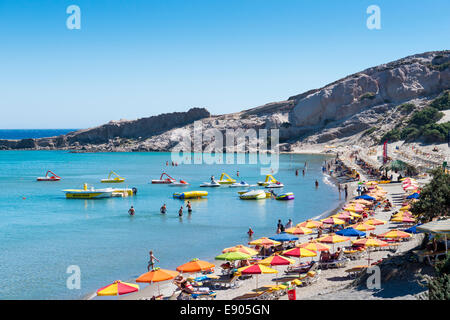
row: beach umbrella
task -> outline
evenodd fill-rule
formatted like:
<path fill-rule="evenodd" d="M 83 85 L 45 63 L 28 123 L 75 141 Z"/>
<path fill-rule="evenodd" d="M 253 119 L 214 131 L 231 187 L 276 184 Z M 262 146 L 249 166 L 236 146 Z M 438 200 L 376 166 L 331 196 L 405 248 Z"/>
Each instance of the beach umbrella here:
<path fill-rule="evenodd" d="M 357 207 L 354 205 L 349 205 L 343 208 L 343 209 L 347 211 L 359 212 L 363 212 L 364 210 L 365 209 L 361 207 Z"/>
<path fill-rule="evenodd" d="M 296 225 L 298 227 L 302 227 L 312 229 L 320 227 L 324 224 L 323 223 L 319 221 L 309 219 L 309 220 L 303 222 Z"/>
<path fill-rule="evenodd" d="M 418 187 L 416 186 L 409 186 L 403 189 L 406 191 L 413 191 L 414 189 L 414 191 L 418 189 Z"/>
<path fill-rule="evenodd" d="M 337 219 L 344 220 L 348 220 L 352 218 L 352 217 L 353 216 L 349 215 L 343 213 L 339 213 L 332 216 L 332 217 Z"/>
<path fill-rule="evenodd" d="M 292 228 L 286 229 L 286 232 L 292 234 L 308 234 L 312 233 L 312 230 L 308 228 L 302 227 L 294 227 Z"/>
<path fill-rule="evenodd" d="M 379 225 L 383 225 L 387 223 L 386 221 L 380 220 L 373 218 L 371 218 L 366 221 L 363 223 L 375 226 Z"/>
<path fill-rule="evenodd" d="M 296 262 L 292 259 L 284 257 L 281 255 L 273 255 L 260 261 L 257 263 L 262 264 L 268 266 L 287 265 L 293 264 Z"/>
<path fill-rule="evenodd" d="M 345 237 L 338 235 L 330 234 L 332 235 L 326 235 L 316 240 L 323 243 L 330 243 L 334 244 L 335 243 L 344 242 L 350 240 L 350 238 L 349 237 Z"/>
<path fill-rule="evenodd" d="M 312 241 L 297 245 L 297 247 L 302 248 L 308 249 L 314 251 L 320 252 L 321 251 L 329 251 L 330 247 L 326 245 L 313 241 Z"/>
<path fill-rule="evenodd" d="M 305 257 L 312 257 L 317 256 L 317 252 L 309 249 L 297 247 L 292 249 L 291 249 L 284 251 L 283 250 L 283 255 L 288 256 L 292 256 L 300 258 Z"/>
<path fill-rule="evenodd" d="M 362 195 L 355 198 L 355 199 L 359 199 L 368 200 L 374 201 L 377 199 L 369 195 L 365 194 L 366 195 Z"/>
<path fill-rule="evenodd" d="M 210 270 L 211 269 L 215 267 L 215 265 L 206 261 L 204 261 L 197 259 L 193 259 L 189 262 L 184 264 L 177 267 L 176 270 L 180 272 L 187 273 L 193 273 Z"/>
<path fill-rule="evenodd" d="M 294 236 L 290 234 L 288 234 L 292 232 L 288 232 L 289 229 L 287 229 L 286 232 L 281 233 L 268 238 L 271 240 L 277 241 L 279 242 L 294 241 L 298 240 L 298 237 Z M 309 228 L 308 230 L 310 230 Z M 287 232 L 289 233 L 286 233 Z"/>
<path fill-rule="evenodd" d="M 372 237 L 368 238 L 365 238 L 356 240 L 351 243 L 355 244 L 365 246 L 368 253 L 368 264 L 370 267 L 370 247 L 380 247 L 389 245 L 388 243 L 375 238 L 370 238 Z"/>
<path fill-rule="evenodd" d="M 365 184 L 369 186 L 374 186 L 379 184 L 375 181 L 369 181 L 365 183 Z"/>
<path fill-rule="evenodd" d="M 170 280 L 176 277 L 179 273 L 180 272 L 162 269 L 158 267 L 150 271 L 139 276 L 136 280 L 136 282 L 140 282 L 149 283 L 149 285 L 153 284 L 154 283 L 158 283 L 158 291 L 160 295 L 160 291 L 159 282 Z"/>
<path fill-rule="evenodd" d="M 356 199 L 358 200 L 354 200 L 353 203 L 357 203 L 369 206 L 374 204 L 373 203 L 373 202 L 367 200 L 361 199 Z M 372 199 L 376 200 L 375 198 Z"/>
<path fill-rule="evenodd" d="M 411 223 L 415 223 L 416 221 L 415 219 L 410 217 L 404 216 L 397 216 L 399 217 L 395 217 L 390 220 L 394 222 Z"/>
<path fill-rule="evenodd" d="M 411 237 L 411 234 L 396 229 L 392 229 L 394 230 L 391 230 L 382 234 L 378 235 L 378 237 L 387 238 L 394 238 L 392 239 L 401 238 L 407 238 Z"/>
<path fill-rule="evenodd" d="M 355 236 L 365 237 L 366 235 L 366 233 L 362 231 L 357 230 L 351 227 L 345 229 L 337 231 L 336 234 L 338 235 L 350 237 L 357 237 Z"/>
<path fill-rule="evenodd" d="M 418 224 L 416 225 L 411 227 L 403 231 L 410 233 L 415 234 L 422 232 L 420 231 L 419 231 L 415 228 L 417 227 L 421 225 L 422 224 Z"/>
<path fill-rule="evenodd" d="M 222 253 L 233 252 L 239 252 L 250 255 L 250 256 L 254 256 L 258 254 L 258 253 L 259 252 L 252 248 L 244 246 L 245 245 L 236 245 L 236 246 L 228 248 L 223 249 L 222 252 Z"/>
<path fill-rule="evenodd" d="M 246 260 L 251 259 L 251 255 L 240 252 L 235 251 L 235 252 L 230 251 L 222 254 L 215 257 L 215 260 L 238 261 L 236 260 Z"/>
<path fill-rule="evenodd" d="M 97 296 L 114 296 L 126 294 L 138 291 L 140 286 L 136 284 L 126 283 L 119 280 L 118 280 L 116 281 L 115 281 L 111 284 L 101 288 L 97 290 Z"/>
<path fill-rule="evenodd" d="M 411 218 L 413 217 L 412 213 L 409 211 L 401 211 L 397 213 L 393 215 L 392 215 L 391 219 L 396 218 L 408 217 Z"/>
<path fill-rule="evenodd" d="M 355 229 L 355 230 L 362 231 L 368 231 L 375 230 L 376 228 L 375 226 L 366 224 L 364 223 L 359 223 L 349 226 Z"/>
<path fill-rule="evenodd" d="M 240 268 L 236 271 L 240 274 L 243 274 L 256 275 L 256 288 L 258 288 L 258 275 L 261 274 L 273 274 L 278 273 L 278 271 L 261 264 L 254 264 L 252 265 Z"/>
<path fill-rule="evenodd" d="M 266 237 L 262 237 L 262 238 L 249 242 L 250 245 L 254 245 L 271 246 L 277 246 L 281 244 L 281 242 L 275 241 L 270 239 Z"/>
<path fill-rule="evenodd" d="M 332 217 L 328 217 L 330 218 L 322 219 L 321 222 L 325 224 L 330 224 L 334 225 L 336 224 L 338 225 L 345 224 L 345 221 L 337 218 Z"/>
<path fill-rule="evenodd" d="M 408 211 L 411 207 L 409 204 L 405 206 L 404 206 L 399 209 L 399 211 Z"/>

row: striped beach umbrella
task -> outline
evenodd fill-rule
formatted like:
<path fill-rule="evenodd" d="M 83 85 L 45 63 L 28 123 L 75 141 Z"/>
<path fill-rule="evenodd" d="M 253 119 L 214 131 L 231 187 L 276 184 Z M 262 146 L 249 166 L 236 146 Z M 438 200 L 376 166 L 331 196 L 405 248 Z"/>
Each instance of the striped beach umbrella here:
<path fill-rule="evenodd" d="M 271 246 L 277 246 L 281 244 L 281 242 L 275 241 L 270 239 L 266 237 L 262 237 L 262 238 L 249 242 L 250 245 L 254 245 Z"/>
<path fill-rule="evenodd" d="M 352 242 L 353 244 L 360 245 L 366 247 L 366 249 L 368 253 L 368 264 L 370 267 L 370 247 L 380 247 L 390 245 L 386 242 L 375 238 L 368 237 L 370 238 L 364 238 L 356 240 Z"/>
<path fill-rule="evenodd" d="M 383 225 L 387 223 L 386 221 L 373 218 L 371 218 L 364 222 L 365 223 L 371 225 L 377 226 L 378 225 Z"/>
<path fill-rule="evenodd" d="M 340 225 L 345 224 L 345 222 L 344 220 L 333 217 L 328 217 L 330 218 L 322 219 L 321 222 L 325 224 L 329 224 L 336 225 L 334 224 Z"/>
<path fill-rule="evenodd" d="M 236 245 L 236 246 L 228 248 L 223 249 L 222 252 L 222 253 L 233 252 L 239 252 L 250 255 L 250 256 L 254 256 L 258 254 L 258 251 L 254 250 L 253 248 L 247 247 L 243 245 Z"/>
<path fill-rule="evenodd" d="M 322 222 L 314 220 L 309 219 L 309 220 L 303 222 L 296 225 L 298 227 L 303 227 L 311 229 L 317 228 L 322 226 L 323 224 Z"/>
<path fill-rule="evenodd" d="M 261 264 L 254 264 L 252 265 L 240 268 L 237 270 L 238 274 L 243 274 L 256 275 L 256 288 L 258 288 L 258 275 L 261 274 L 273 274 L 278 273 L 278 271 Z"/>
<path fill-rule="evenodd" d="M 287 258 L 280 255 L 273 255 L 260 261 L 257 263 L 268 266 L 287 265 L 294 264 L 295 262 L 293 259 Z"/>
<path fill-rule="evenodd" d="M 333 244 L 335 243 L 344 242 L 350 240 L 350 238 L 348 237 L 341 236 L 331 234 L 333 235 L 326 235 L 316 240 L 323 243 L 329 243 Z"/>
<path fill-rule="evenodd" d="M 299 235 L 297 234 L 308 234 L 312 233 L 312 230 L 308 228 L 302 227 L 295 227 L 284 230 L 287 233 Z"/>
<path fill-rule="evenodd" d="M 390 220 L 394 222 L 411 223 L 415 223 L 416 220 L 414 218 L 405 216 L 398 216 L 400 217 L 395 217 Z"/>
<path fill-rule="evenodd" d="M 408 238 L 412 236 L 411 234 L 406 232 L 395 229 L 379 235 L 378 235 L 379 237 L 386 238 Z"/>
<path fill-rule="evenodd" d="M 307 249 L 314 251 L 320 252 L 321 251 L 329 251 L 330 249 L 330 247 L 326 245 L 313 241 L 309 241 L 311 242 L 308 242 L 297 245 L 297 247 Z"/>
<path fill-rule="evenodd" d="M 373 225 L 369 225 L 365 223 L 358 223 L 356 224 L 348 226 L 356 230 L 361 231 L 369 231 L 374 230 L 377 228 Z"/>
<path fill-rule="evenodd" d="M 126 283 L 119 280 L 115 281 L 111 284 L 97 290 L 97 296 L 114 296 L 126 294 L 138 291 L 139 289 L 139 285 L 135 284 L 127 283 Z"/>
<path fill-rule="evenodd" d="M 291 256 L 300 258 L 305 257 L 312 257 L 317 256 L 317 252 L 309 249 L 298 247 L 291 249 L 284 251 L 283 250 L 283 255 L 287 256 Z"/>

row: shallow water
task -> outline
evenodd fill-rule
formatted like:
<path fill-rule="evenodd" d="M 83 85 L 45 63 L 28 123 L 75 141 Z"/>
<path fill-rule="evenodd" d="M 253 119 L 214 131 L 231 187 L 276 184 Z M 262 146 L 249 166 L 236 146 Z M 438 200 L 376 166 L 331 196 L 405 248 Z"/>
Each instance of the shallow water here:
<path fill-rule="evenodd" d="M 199 188 L 200 183 L 208 181 L 212 174 L 218 179 L 223 170 L 235 179 L 236 171 L 240 170 L 240 179 L 252 184 L 265 179 L 260 173 L 260 165 L 233 165 L 229 164 L 165 166 L 166 160 L 170 160 L 170 153 L 70 153 L 62 151 L 0 151 L 0 182 L 3 190 L 0 195 L 0 299 L 77 299 L 117 279 L 127 280 L 147 271 L 148 251 L 153 248 L 155 256 L 162 262 L 158 266 L 171 269 L 193 258 L 210 259 L 221 252 L 222 248 L 248 243 L 247 230 L 250 225 L 255 232 L 254 238 L 275 234 L 278 218 L 285 224 L 290 217 L 296 223 L 332 209 L 338 204 L 338 194 L 336 189 L 322 173 L 321 166 L 326 157 L 318 155 L 280 155 L 280 171 L 274 176 L 285 184 L 284 192 L 295 192 L 295 201 L 278 201 L 274 200 L 244 201 L 238 198 L 236 188 Z M 97 187 L 106 187 L 98 181 L 107 176 L 111 169 L 127 179 L 122 186 L 135 187 L 139 190 L 136 197 L 91 200 L 66 199 L 61 189 L 80 188 L 86 182 Z M 186 208 L 183 218 L 179 218 L 177 212 L 184 201 L 172 198 L 172 192 L 204 189 L 210 193 L 206 200 L 192 200 L 193 212 L 189 217 Z M 175 178 L 187 180 L 192 185 L 184 188 L 150 184 L 150 179 L 158 179 L 162 171 L 166 171 Z M 66 272 L 69 265 L 78 265 L 81 271 L 81 289 L 67 290 L 66 282 L 69 276 Z M 36 182 L 36 177 L 43 176 L 48 168 L 63 178 L 60 182 Z M 159 209 L 163 203 L 167 203 L 168 213 L 161 216 Z M 126 213 L 132 204 L 137 211 L 133 218 Z M 309 166 L 306 175 L 302 176 L 302 169 L 306 160 Z M 321 183 L 317 191 L 313 185 L 316 179 Z M 295 168 L 299 168 L 299 176 L 295 176 Z"/>

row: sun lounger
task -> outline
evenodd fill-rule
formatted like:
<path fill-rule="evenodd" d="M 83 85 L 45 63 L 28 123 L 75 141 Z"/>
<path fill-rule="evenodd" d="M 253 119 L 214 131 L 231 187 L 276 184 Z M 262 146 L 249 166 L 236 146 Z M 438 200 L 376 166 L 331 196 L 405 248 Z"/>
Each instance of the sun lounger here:
<path fill-rule="evenodd" d="M 318 263 L 314 261 L 315 262 L 311 262 L 311 263 L 294 266 L 288 266 L 288 267 L 285 271 L 286 274 L 296 273 L 300 274 L 309 272 L 310 271 L 314 271 L 318 269 Z"/>
<path fill-rule="evenodd" d="M 413 251 L 418 257 L 419 262 L 423 262 L 425 259 L 429 265 L 434 266 L 435 261 L 440 258 L 439 257 L 447 255 L 445 251 L 438 251 L 434 252 L 427 250 L 422 250 L 418 251 Z"/>
<path fill-rule="evenodd" d="M 240 283 L 238 282 L 239 275 L 234 274 L 232 277 L 226 276 L 219 277 L 218 279 L 212 279 L 208 282 L 216 289 L 223 288 L 234 288 L 238 287 Z"/>
<path fill-rule="evenodd" d="M 348 263 L 349 259 L 348 258 L 344 258 L 344 251 L 341 251 L 337 259 L 330 261 L 323 262 L 319 262 L 319 266 L 321 269 L 334 268 L 338 268 L 345 267 Z"/>
<path fill-rule="evenodd" d="M 267 300 L 270 298 L 271 294 L 268 289 L 264 291 L 260 291 L 247 293 L 241 296 L 236 297 L 231 300 Z"/>

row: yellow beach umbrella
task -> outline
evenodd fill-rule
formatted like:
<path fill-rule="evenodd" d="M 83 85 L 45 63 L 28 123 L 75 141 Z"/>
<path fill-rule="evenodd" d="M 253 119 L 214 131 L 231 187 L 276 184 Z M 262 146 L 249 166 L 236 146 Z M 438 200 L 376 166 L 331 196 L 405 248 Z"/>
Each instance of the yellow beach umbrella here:
<path fill-rule="evenodd" d="M 119 280 L 118 280 L 116 281 L 115 281 L 111 284 L 97 290 L 97 295 L 100 296 L 114 296 L 126 294 L 138 291 L 140 286 L 136 284 L 126 283 Z"/>
<path fill-rule="evenodd" d="M 312 230 L 308 228 L 300 227 L 292 227 L 294 228 L 289 228 L 285 230 L 286 233 L 298 235 L 299 234 L 311 234 L 312 232 Z"/>
<path fill-rule="evenodd" d="M 377 226 L 378 225 L 383 225 L 387 223 L 387 221 L 380 220 L 373 218 L 371 218 L 364 222 L 366 224 Z"/>
<path fill-rule="evenodd" d="M 385 233 L 378 235 L 379 237 L 388 238 L 408 238 L 412 236 L 412 235 L 406 232 L 401 231 L 396 229 L 389 231 Z"/>
<path fill-rule="evenodd" d="M 314 220 L 308 220 L 306 221 L 305 221 L 296 225 L 298 227 L 303 227 L 311 229 L 317 228 L 322 226 L 323 224 L 322 222 Z"/>
<path fill-rule="evenodd" d="M 317 256 L 317 252 L 314 251 L 309 249 L 297 247 L 292 249 L 291 249 L 284 251 L 283 250 L 283 255 L 288 256 L 292 256 L 300 258 L 305 257 L 312 257 Z"/>
<path fill-rule="evenodd" d="M 317 241 L 324 243 L 335 243 L 344 242 L 350 240 L 350 238 L 333 234 L 329 235 L 327 235 L 317 239 Z"/>
<path fill-rule="evenodd" d="M 404 216 L 400 217 L 395 217 L 391 219 L 391 221 L 395 222 L 412 223 L 413 223 L 417 220 L 413 219 L 415 218 Z"/>
<path fill-rule="evenodd" d="M 310 250 L 319 252 L 320 251 L 329 251 L 330 249 L 330 247 L 326 245 L 313 241 L 312 241 L 297 245 L 297 247 L 308 249 Z"/>
<path fill-rule="evenodd" d="M 356 240 L 352 242 L 353 244 L 362 245 L 366 247 L 368 254 L 368 264 L 370 267 L 370 252 L 369 248 L 372 247 L 378 247 L 390 245 L 386 242 L 382 241 L 378 239 L 369 237 L 370 238 L 364 238 Z"/>
<path fill-rule="evenodd" d="M 243 274 L 256 275 L 256 288 L 258 288 L 258 275 L 261 274 L 273 274 L 278 273 L 278 271 L 261 264 L 254 264 L 252 265 L 240 268 L 237 271 L 237 273 L 243 275 Z"/>
<path fill-rule="evenodd" d="M 255 245 L 272 246 L 277 246 L 281 244 L 281 242 L 275 241 L 270 239 L 266 237 L 262 237 L 262 238 L 249 242 L 250 245 Z"/>
<path fill-rule="evenodd" d="M 222 253 L 233 252 L 239 252 L 247 254 L 251 256 L 254 256 L 258 254 L 258 251 L 254 250 L 253 248 L 247 247 L 243 245 L 236 245 L 236 246 L 228 248 L 223 249 L 222 252 Z"/>
<path fill-rule="evenodd" d="M 328 217 L 330 218 L 322 219 L 321 222 L 325 224 L 329 224 L 336 225 L 334 224 L 340 225 L 345 224 L 345 221 L 338 218 L 332 217 Z"/>
<path fill-rule="evenodd" d="M 356 224 L 348 226 L 359 231 L 369 231 L 374 230 L 376 229 L 374 225 L 370 225 L 363 223 L 358 223 Z"/>

